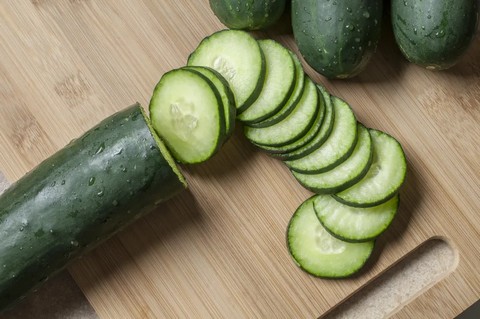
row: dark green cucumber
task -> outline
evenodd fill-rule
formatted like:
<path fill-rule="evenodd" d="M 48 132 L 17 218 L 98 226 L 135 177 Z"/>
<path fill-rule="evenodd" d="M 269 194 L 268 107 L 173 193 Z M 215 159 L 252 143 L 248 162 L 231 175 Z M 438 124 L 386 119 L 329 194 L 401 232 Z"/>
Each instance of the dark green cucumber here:
<path fill-rule="evenodd" d="M 274 24 L 281 16 L 285 10 L 286 0 L 254 0 L 244 1 L 222 0 L 209 0 L 210 6 L 213 12 L 224 25 L 231 29 L 254 30 L 264 29 Z"/>
<path fill-rule="evenodd" d="M 13 185 L 0 196 L 0 309 L 7 307 L 30 290 L 64 267 L 71 260 L 112 235 L 127 224 L 150 210 L 156 205 L 186 188 L 185 181 L 168 152 L 149 126 L 141 107 L 137 104 L 113 115 L 99 124 L 43 162 Z"/>
<path fill-rule="evenodd" d="M 356 75 L 364 69 L 376 49 L 380 34 L 380 28 L 382 16 L 382 6 L 383 0 L 358 0 L 354 1 L 336 0 L 329 1 L 307 0 L 292 0 L 292 24 L 294 36 L 300 51 L 309 65 L 323 75 L 329 78 L 348 78 Z"/>
<path fill-rule="evenodd" d="M 391 13 L 393 29 L 396 41 L 405 57 L 410 61 L 430 69 L 445 69 L 454 65 L 466 50 L 473 38 L 478 17 L 477 6 L 477 0 L 431 0 L 415 1 L 391 0 Z"/>

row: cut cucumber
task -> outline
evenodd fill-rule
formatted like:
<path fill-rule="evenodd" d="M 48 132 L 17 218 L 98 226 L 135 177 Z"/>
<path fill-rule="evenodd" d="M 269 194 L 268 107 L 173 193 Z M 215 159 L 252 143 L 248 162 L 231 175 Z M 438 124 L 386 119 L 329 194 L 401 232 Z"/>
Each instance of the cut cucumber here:
<path fill-rule="evenodd" d="M 357 124 L 355 116 L 349 105 L 338 97 L 332 97 L 332 101 L 335 114 L 335 118 L 332 131 L 326 141 L 316 150 L 298 159 L 294 160 L 285 161 L 286 165 L 292 170 L 303 173 L 319 173 L 327 171 L 341 163 L 351 154 L 355 146 L 357 137 Z"/>
<path fill-rule="evenodd" d="M 268 39 L 266 40 L 259 40 L 258 43 L 265 57 L 265 66 L 266 72 L 262 89 L 258 97 L 246 110 L 239 114 L 237 118 L 246 124 L 259 122 L 275 114 L 285 105 L 293 90 L 295 82 L 295 66 L 290 53 L 285 47 L 273 40 Z"/>
<path fill-rule="evenodd" d="M 286 145 L 295 141 L 306 133 L 313 123 L 315 119 L 316 112 L 318 112 L 318 94 L 315 84 L 307 77 L 305 77 L 305 88 L 301 99 L 290 115 L 283 120 L 271 126 L 263 128 L 254 128 L 245 126 L 244 131 L 247 139 L 256 144 L 274 146 L 279 146 Z"/>
<path fill-rule="evenodd" d="M 295 66 L 295 85 L 293 91 L 288 100 L 285 104 L 278 112 L 264 120 L 260 122 L 256 123 L 248 123 L 249 126 L 258 128 L 270 126 L 279 122 L 288 116 L 295 107 L 300 100 L 303 92 L 304 86 L 304 80 L 305 74 L 301 63 L 297 56 L 293 52 L 289 51 Z"/>
<path fill-rule="evenodd" d="M 222 75 L 216 71 L 212 69 L 207 67 L 193 66 L 189 66 L 184 68 L 196 72 L 198 72 L 207 77 L 213 84 L 219 93 L 221 98 L 224 111 L 225 125 L 225 132 L 226 138 L 230 138 L 233 133 L 235 125 L 236 114 L 236 110 L 234 97 L 232 92 L 228 83 Z"/>
<path fill-rule="evenodd" d="M 325 114 L 320 129 L 317 133 L 313 139 L 306 144 L 299 148 L 285 153 L 282 152 L 274 155 L 276 157 L 283 160 L 293 160 L 298 159 L 314 151 L 320 147 L 324 143 L 331 133 L 335 117 L 335 114 L 330 94 L 326 90 L 323 86 L 317 84 L 318 89 L 321 96 L 322 96 L 325 103 Z"/>
<path fill-rule="evenodd" d="M 228 82 L 234 94 L 238 115 L 257 99 L 261 90 L 264 81 L 265 73 L 265 62 L 263 54 L 256 40 L 248 32 L 233 30 L 223 30 L 215 33 L 208 37 L 204 38 L 188 59 L 187 65 L 204 66 L 211 67 L 220 73 Z"/>
<path fill-rule="evenodd" d="M 215 154 L 225 139 L 225 126 L 224 111 L 220 95 L 210 80 L 201 74 L 187 69 L 177 69 L 164 74 L 155 88 L 150 104 L 150 111 L 153 128 L 167 145 L 175 158 L 181 162 L 190 164 L 203 162 Z"/>
<path fill-rule="evenodd" d="M 260 148 L 272 154 L 281 153 L 281 154 L 293 151 L 307 144 L 316 136 L 322 125 L 325 113 L 325 103 L 322 95 L 318 93 L 318 109 L 317 114 L 315 120 L 313 124 L 305 135 L 300 138 L 292 143 L 282 146 L 274 147 L 276 146 L 268 146 L 256 145 Z"/>
<path fill-rule="evenodd" d="M 370 135 L 368 131 L 362 124 L 358 123 L 357 126 L 357 131 L 358 139 L 354 150 L 350 156 L 342 163 L 328 171 L 317 174 L 303 174 L 298 172 L 292 171 L 292 173 L 299 183 L 306 188 L 318 194 L 332 194 L 343 190 L 353 185 L 365 176 L 370 166 L 372 158 L 373 150 Z"/>
<path fill-rule="evenodd" d="M 386 230 L 391 223 L 398 209 L 399 201 L 398 195 L 386 202 L 376 206 L 365 208 L 352 207 L 341 203 L 337 201 L 330 195 L 318 195 L 314 202 L 314 209 L 318 218 L 327 231 L 334 236 L 345 241 L 358 242 L 371 241 L 377 237 Z"/>
<path fill-rule="evenodd" d="M 110 116 L 41 163 L 9 188 L 0 197 L 0 312 L 65 267 L 69 262 L 112 236 L 127 225 L 153 209 L 158 213 L 162 212 L 160 204 L 186 188 L 186 182 L 166 148 L 151 129 L 141 106 L 136 104 Z"/>
<path fill-rule="evenodd" d="M 369 131 L 372 139 L 373 149 L 373 158 L 372 163 L 366 175 L 357 183 L 345 190 L 334 195 L 337 200 L 351 206 L 360 207 L 366 207 L 375 206 L 385 202 L 392 198 L 398 191 L 404 181 L 406 173 L 406 158 L 400 143 L 394 138 L 387 134 L 378 130 L 370 129 Z"/>
<path fill-rule="evenodd" d="M 340 240 L 331 235 L 321 224 L 315 213 L 314 206 L 314 201 L 317 196 L 314 196 L 304 202 L 296 211 L 292 217 L 288 226 L 287 235 L 287 241 L 289 252 L 298 266 L 310 274 L 315 276 L 329 278 L 341 278 L 350 276 L 359 271 L 369 258 L 374 248 L 374 241 L 358 243 L 352 243 Z"/>

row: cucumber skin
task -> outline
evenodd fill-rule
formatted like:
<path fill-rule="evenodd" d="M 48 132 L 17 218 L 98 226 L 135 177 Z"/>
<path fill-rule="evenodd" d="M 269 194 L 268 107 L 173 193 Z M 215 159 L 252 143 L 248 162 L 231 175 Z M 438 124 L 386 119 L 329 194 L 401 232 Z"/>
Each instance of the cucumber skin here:
<path fill-rule="evenodd" d="M 376 49 L 380 35 L 381 27 L 383 0 L 367 0 L 349 1 L 343 0 L 329 1 L 307 0 L 292 0 L 292 25 L 294 36 L 300 51 L 308 64 L 319 73 L 329 78 L 347 78 L 355 76 L 365 68 Z"/>
<path fill-rule="evenodd" d="M 269 27 L 276 23 L 282 15 L 285 10 L 286 4 L 286 0 L 250 0 L 245 3 L 231 0 L 210 0 L 209 3 L 212 10 L 219 20 L 226 26 L 231 29 L 236 29 L 250 31 L 257 30 L 261 30 Z"/>
<path fill-rule="evenodd" d="M 403 54 L 409 61 L 430 69 L 440 70 L 449 68 L 456 64 L 471 42 L 475 31 L 478 18 L 477 0 L 446 0 L 440 1 L 436 0 L 408 1 L 408 5 L 404 5 L 404 0 L 392 0 L 391 9 L 392 25 L 396 41 Z"/>
<path fill-rule="evenodd" d="M 140 106 L 136 104 L 111 116 L 44 161 L 14 184 L 0 196 L 0 311 L 9 306 L 47 278 L 64 268 L 68 262 L 109 237 L 128 224 L 153 208 L 157 204 L 173 196 L 185 188 L 160 151 L 145 120 Z"/>

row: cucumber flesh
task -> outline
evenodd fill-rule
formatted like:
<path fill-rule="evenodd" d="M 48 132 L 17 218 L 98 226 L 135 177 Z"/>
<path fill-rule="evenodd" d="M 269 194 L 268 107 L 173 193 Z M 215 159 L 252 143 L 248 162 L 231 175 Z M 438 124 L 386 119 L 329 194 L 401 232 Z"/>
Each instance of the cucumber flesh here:
<path fill-rule="evenodd" d="M 353 185 L 365 176 L 370 166 L 372 158 L 373 150 L 370 135 L 366 127 L 359 123 L 357 125 L 357 131 L 358 138 L 355 148 L 350 156 L 342 163 L 328 171 L 317 174 L 303 174 L 298 172 L 292 171 L 292 173 L 299 183 L 308 189 L 318 194 L 332 194 L 343 190 Z"/>
<path fill-rule="evenodd" d="M 263 128 L 254 128 L 246 126 L 244 127 L 245 136 L 252 142 L 256 144 L 274 146 L 279 146 L 286 145 L 295 141 L 304 135 L 312 125 L 315 119 L 316 112 L 318 112 L 318 94 L 314 83 L 307 77 L 305 77 L 305 88 L 301 99 L 290 115 L 283 120 L 271 126 Z"/>
<path fill-rule="evenodd" d="M 210 36 L 203 39 L 193 53 L 189 56 L 187 64 L 190 66 L 204 66 L 212 68 L 219 72 L 228 82 L 234 94 L 238 115 L 257 99 L 261 90 L 264 81 L 265 73 L 265 62 L 263 54 L 256 40 L 247 32 L 235 30 L 223 30 L 215 33 Z"/>
<path fill-rule="evenodd" d="M 201 74 L 187 69 L 175 69 L 163 75 L 155 89 L 150 104 L 150 112 L 153 127 L 162 140 L 166 143 L 176 160 L 190 164 L 203 162 L 213 156 L 225 140 L 225 128 L 224 110 L 220 95 L 210 80 Z"/>
<path fill-rule="evenodd" d="M 258 97 L 246 110 L 239 114 L 237 118 L 246 124 L 259 122 L 275 114 L 284 106 L 291 94 L 295 83 L 295 66 L 290 53 L 285 47 L 273 40 L 259 40 L 258 42 L 265 58 L 265 66 L 266 72 L 262 89 Z"/>
<path fill-rule="evenodd" d="M 370 129 L 369 131 L 372 139 L 373 147 L 373 158 L 372 163 L 366 175 L 357 183 L 345 190 L 334 195 L 336 199 L 351 206 L 360 207 L 368 207 L 378 205 L 387 201 L 397 193 L 404 181 L 406 173 L 406 158 L 400 143 L 394 138 L 387 134 L 378 130 Z"/>
<path fill-rule="evenodd" d="M 314 207 L 315 196 L 307 200 L 296 210 L 289 223 L 287 233 L 287 242 L 289 251 L 295 262 L 298 266 L 310 274 L 318 277 L 331 278 L 341 278 L 350 276 L 359 271 L 369 258 L 374 248 L 374 241 L 358 243 L 352 243 L 340 240 L 331 235 L 322 225 L 316 215 Z"/>
<path fill-rule="evenodd" d="M 356 144 L 357 134 L 357 124 L 355 116 L 349 105 L 338 97 L 332 97 L 332 100 L 335 112 L 335 118 L 332 131 L 326 141 L 316 150 L 298 159 L 294 160 L 285 161 L 285 164 L 291 169 L 298 172 L 311 174 L 324 172 L 329 170 L 341 163 L 351 154 Z"/>
<path fill-rule="evenodd" d="M 277 123 L 287 117 L 292 111 L 300 100 L 303 92 L 304 86 L 304 80 L 305 74 L 301 63 L 297 56 L 293 52 L 289 51 L 295 66 L 295 82 L 293 91 L 288 100 L 284 105 L 278 112 L 262 121 L 255 123 L 248 123 L 248 126 L 259 128 L 263 127 L 267 127 Z"/>
<path fill-rule="evenodd" d="M 330 195 L 318 195 L 314 202 L 314 207 L 317 217 L 328 232 L 338 238 L 346 241 L 355 242 L 371 241 L 377 237 L 386 230 L 394 218 L 398 209 L 399 201 L 398 195 L 386 202 L 376 206 L 364 208 L 352 207 L 341 203 L 337 201 Z"/>
<path fill-rule="evenodd" d="M 335 113 L 330 94 L 326 90 L 323 86 L 317 84 L 318 89 L 320 94 L 323 98 L 325 105 L 325 114 L 320 129 L 317 133 L 313 139 L 306 144 L 297 149 L 285 153 L 281 152 L 278 154 L 274 156 L 285 161 L 298 159 L 306 155 L 311 153 L 320 147 L 327 139 L 331 133 L 335 117 Z"/>
<path fill-rule="evenodd" d="M 185 69 L 200 73 L 209 79 L 215 87 L 220 95 L 224 111 L 225 127 L 225 132 L 226 138 L 230 138 L 233 133 L 235 125 L 236 114 L 236 110 L 234 97 L 232 92 L 228 83 L 221 74 L 214 70 L 210 68 L 206 67 L 192 66 L 188 66 L 190 67 L 185 67 Z"/>
<path fill-rule="evenodd" d="M 300 138 L 292 143 L 282 146 L 274 147 L 276 146 L 268 146 L 256 145 L 260 148 L 272 154 L 278 153 L 282 154 L 293 151 L 305 145 L 311 141 L 315 137 L 322 126 L 325 113 L 325 103 L 322 95 L 318 93 L 318 109 L 317 114 L 315 120 L 313 124 L 305 135 Z"/>

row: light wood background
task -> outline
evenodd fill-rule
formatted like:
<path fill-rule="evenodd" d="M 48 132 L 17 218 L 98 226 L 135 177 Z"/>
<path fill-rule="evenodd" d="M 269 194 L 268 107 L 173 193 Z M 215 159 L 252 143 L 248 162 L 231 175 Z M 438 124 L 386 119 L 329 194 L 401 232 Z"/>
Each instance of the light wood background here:
<path fill-rule="evenodd" d="M 480 145 L 480 42 L 479 37 L 459 64 L 446 72 L 431 72 L 407 63 L 396 49 L 389 26 L 386 22 L 381 44 L 368 69 L 357 78 L 346 81 L 328 81 L 305 68 L 315 81 L 323 83 L 331 92 L 350 102 L 360 121 L 369 126 L 387 131 L 402 143 L 408 158 L 409 169 L 398 217 L 389 231 L 379 239 L 372 260 L 360 275 L 347 280 L 320 280 L 300 271 L 290 259 L 285 244 L 285 230 L 289 219 L 298 205 L 311 195 L 298 184 L 282 164 L 257 150 L 246 141 L 240 128 L 219 154 L 206 164 L 183 168 L 191 188 L 71 266 L 71 273 L 101 318 L 310 318 L 319 316 L 364 285 L 428 238 L 445 237 L 458 252 L 458 267 L 395 315 L 399 318 L 451 318 L 480 297 Z M 44 159 L 105 117 L 138 100 L 146 107 L 154 86 L 164 72 L 182 65 L 202 38 L 223 27 L 209 10 L 208 1 L 167 0 L 0 0 L 0 168 L 11 182 L 16 180 Z M 277 29 L 266 34 L 296 51 L 286 16 Z"/>

